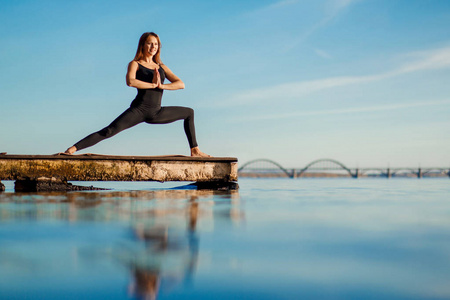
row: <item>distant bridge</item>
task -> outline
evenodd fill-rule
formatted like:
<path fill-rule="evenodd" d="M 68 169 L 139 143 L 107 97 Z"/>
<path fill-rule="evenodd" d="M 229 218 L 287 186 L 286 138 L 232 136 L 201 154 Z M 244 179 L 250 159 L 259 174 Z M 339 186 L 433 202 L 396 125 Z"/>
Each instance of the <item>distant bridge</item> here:
<path fill-rule="evenodd" d="M 287 177 L 292 178 L 303 177 L 315 175 L 319 175 L 325 177 L 336 177 L 344 176 L 358 178 L 362 176 L 369 177 L 399 177 L 412 176 L 420 178 L 427 176 L 446 176 L 450 177 L 450 168 L 385 168 L 360 168 L 350 169 L 340 162 L 332 159 L 325 158 L 313 161 L 301 169 L 291 168 L 285 168 L 275 161 L 268 159 L 257 159 L 244 163 L 238 170 L 239 176 L 260 177 Z"/>

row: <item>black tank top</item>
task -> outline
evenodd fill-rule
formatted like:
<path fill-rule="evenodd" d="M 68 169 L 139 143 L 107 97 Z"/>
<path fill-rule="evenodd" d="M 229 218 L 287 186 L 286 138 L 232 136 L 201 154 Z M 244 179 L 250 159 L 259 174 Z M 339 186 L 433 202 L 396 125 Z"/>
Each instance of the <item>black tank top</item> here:
<path fill-rule="evenodd" d="M 163 93 L 163 89 L 156 88 L 152 89 L 139 89 L 136 97 L 130 105 L 134 107 L 139 106 L 145 108 L 159 109 L 161 106 L 161 101 Z M 155 70 L 147 68 L 138 63 L 139 66 L 136 72 L 136 79 L 145 82 L 152 83 Z M 158 71 L 159 71 L 162 83 L 164 83 L 165 77 L 165 73 L 163 68 L 159 67 Z"/>

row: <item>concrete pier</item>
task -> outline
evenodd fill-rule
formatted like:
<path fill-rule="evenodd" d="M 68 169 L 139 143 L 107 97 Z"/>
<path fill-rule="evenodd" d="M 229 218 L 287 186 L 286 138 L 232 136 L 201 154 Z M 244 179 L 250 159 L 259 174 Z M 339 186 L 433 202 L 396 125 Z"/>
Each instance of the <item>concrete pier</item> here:
<path fill-rule="evenodd" d="M 40 178 L 55 178 L 64 182 L 71 181 L 157 181 L 161 182 L 168 181 L 189 181 L 202 182 L 204 187 L 206 183 L 228 183 L 237 181 L 237 158 L 221 157 L 204 158 L 185 156 L 118 156 L 87 154 L 83 155 L 0 155 L 0 180 L 36 180 Z"/>

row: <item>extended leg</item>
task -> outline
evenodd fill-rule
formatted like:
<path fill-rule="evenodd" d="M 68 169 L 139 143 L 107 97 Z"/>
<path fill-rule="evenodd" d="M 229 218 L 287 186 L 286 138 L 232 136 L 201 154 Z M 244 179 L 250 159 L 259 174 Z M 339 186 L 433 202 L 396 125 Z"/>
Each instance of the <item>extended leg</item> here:
<path fill-rule="evenodd" d="M 108 126 L 99 131 L 92 134 L 86 137 L 75 144 L 76 150 L 80 150 L 94 145 L 103 140 L 109 138 L 113 136 L 121 131 L 134 126 L 144 121 L 144 115 L 138 109 L 134 108 L 129 108 L 117 118 Z"/>
<path fill-rule="evenodd" d="M 166 107 L 162 107 L 160 112 L 153 118 L 145 122 L 152 124 L 164 124 L 171 123 L 178 120 L 184 120 L 184 128 L 190 147 L 190 148 L 194 148 L 198 146 L 196 139 L 194 121 L 194 113 L 193 109 L 187 107 L 173 106 Z"/>

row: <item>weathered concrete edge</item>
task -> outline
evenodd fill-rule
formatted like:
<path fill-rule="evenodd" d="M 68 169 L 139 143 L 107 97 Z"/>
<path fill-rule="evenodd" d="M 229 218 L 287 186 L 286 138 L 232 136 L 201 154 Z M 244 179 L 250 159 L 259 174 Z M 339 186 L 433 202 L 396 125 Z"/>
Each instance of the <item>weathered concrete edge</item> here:
<path fill-rule="evenodd" d="M 146 160 L 115 160 L 111 159 L 103 160 L 44 159 L 14 159 L 10 158 L 6 160 L 0 157 L 0 180 L 15 180 L 21 178 L 25 178 L 54 177 L 69 181 L 197 181 L 201 182 L 210 181 L 237 181 L 238 177 L 237 172 L 237 162 L 221 161 L 223 162 L 199 161 L 178 161 L 174 160 L 170 161 Z"/>

